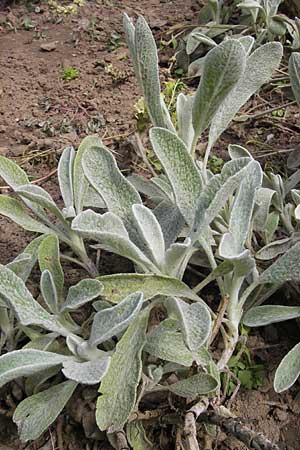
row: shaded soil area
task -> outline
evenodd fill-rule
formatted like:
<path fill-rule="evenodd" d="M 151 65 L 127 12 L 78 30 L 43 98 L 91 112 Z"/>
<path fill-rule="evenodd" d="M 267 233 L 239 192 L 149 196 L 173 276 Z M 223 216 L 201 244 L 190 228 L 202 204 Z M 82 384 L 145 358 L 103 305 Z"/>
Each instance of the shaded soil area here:
<path fill-rule="evenodd" d="M 170 40 L 171 36 L 168 32 L 172 26 L 182 23 L 195 23 L 201 2 L 196 0 L 123 0 L 90 0 L 78 9 L 78 15 L 59 15 L 45 2 L 4 2 L 0 2 L 0 154 L 15 160 L 29 173 L 33 180 L 38 180 L 57 202 L 61 202 L 55 171 L 62 150 L 70 144 L 76 148 L 85 135 L 97 133 L 116 154 L 119 165 L 124 172 L 135 171 L 148 175 L 147 169 L 129 141 L 137 126 L 134 105 L 141 96 L 135 80 L 122 33 L 122 12 L 134 17 L 138 14 L 144 15 L 156 36 L 157 42 Z M 299 384 L 285 394 L 277 395 L 272 388 L 272 378 L 279 361 L 297 338 L 297 329 L 273 327 L 263 334 L 252 334 L 249 345 L 255 362 L 265 365 L 265 383 L 257 390 L 241 390 L 232 402 L 232 411 L 252 427 L 263 432 L 275 442 L 279 442 L 282 450 L 300 450 L 299 421 L 300 407 Z M 291 100 L 275 84 L 249 102 L 242 113 L 253 114 L 252 120 L 235 122 L 223 136 L 215 151 L 218 158 L 227 159 L 226 150 L 228 143 L 238 143 L 247 146 L 255 156 L 274 170 L 286 174 L 284 163 L 289 152 L 300 144 L 300 112 L 294 105 L 287 106 L 280 117 L 271 113 L 265 116 L 255 115 L 259 112 L 286 104 Z M 95 450 L 108 447 L 103 434 L 97 429 L 94 417 L 97 388 L 78 389 L 66 411 L 43 437 L 34 443 L 22 444 L 16 439 L 16 430 L 10 419 L 15 406 L 24 396 L 21 383 L 12 383 L 8 389 L 2 389 L 0 397 L 0 450 L 24 449 L 29 450 Z M 12 260 L 33 237 L 5 218 L 0 217 L 0 263 L 5 264 Z M 162 81 L 170 79 L 169 66 L 173 51 L 169 46 L 161 46 L 160 56 Z M 104 274 L 129 270 L 127 262 L 107 255 L 103 268 Z M 166 428 L 156 437 L 162 450 L 172 448 L 169 437 L 173 430 Z M 220 435 L 217 449 L 242 449 L 236 442 Z M 77 69 L 77 77 L 70 81 L 63 80 L 67 67 Z M 68 277 L 67 285 L 81 275 L 74 268 Z M 185 80 L 186 84 L 195 89 L 199 80 Z M 198 149 L 200 155 L 203 148 L 201 143 Z M 1 193 L 6 192 L 6 187 L 1 187 Z M 145 132 L 143 139 L 148 143 Z"/>

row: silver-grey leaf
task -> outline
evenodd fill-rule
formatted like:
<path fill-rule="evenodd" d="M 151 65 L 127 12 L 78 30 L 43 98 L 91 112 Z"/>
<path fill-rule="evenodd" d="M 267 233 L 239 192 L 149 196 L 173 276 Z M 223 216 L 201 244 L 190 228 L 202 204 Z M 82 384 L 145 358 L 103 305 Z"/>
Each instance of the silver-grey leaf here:
<path fill-rule="evenodd" d="M 56 314 L 57 314 L 59 309 L 58 304 L 58 299 L 57 290 L 51 272 L 48 270 L 44 270 L 42 273 L 40 283 L 41 291 L 43 298 L 49 309 L 51 313 Z"/>
<path fill-rule="evenodd" d="M 186 145 L 187 149 L 190 151 L 193 142 L 194 136 L 194 130 L 192 120 L 192 114 L 193 108 L 194 96 L 190 96 L 180 93 L 177 98 L 176 109 L 177 120 L 178 126 L 178 135 L 183 141 Z"/>
<path fill-rule="evenodd" d="M 170 319 L 166 319 L 157 326 L 147 337 L 147 342 L 145 346 L 145 351 L 154 356 L 163 360 L 172 362 L 188 367 L 190 367 L 195 359 L 197 362 L 202 361 L 204 365 L 208 364 L 209 360 L 203 360 L 203 353 L 201 347 L 195 352 L 190 351 L 185 344 L 182 333 L 179 330 L 179 326 L 178 322 Z"/>
<path fill-rule="evenodd" d="M 15 275 L 10 269 L 2 266 L 0 269 L 0 292 L 14 309 L 17 315 L 19 320 L 22 325 L 38 325 L 44 328 L 58 333 L 64 336 L 70 335 L 70 331 L 63 326 L 55 316 L 50 314 L 34 299 L 22 280 Z"/>
<path fill-rule="evenodd" d="M 192 352 L 196 352 L 207 341 L 211 331 L 211 315 L 206 305 L 200 302 L 189 304 L 182 300 L 176 298 L 170 299 L 169 306 L 176 313 L 186 345 Z"/>
<path fill-rule="evenodd" d="M 102 295 L 108 298 L 112 303 L 118 303 L 132 292 L 142 292 L 144 297 L 144 301 L 148 300 L 158 295 L 174 297 L 181 297 L 188 298 L 195 301 L 201 301 L 201 299 L 184 283 L 178 279 L 170 277 L 152 274 L 127 274 L 123 274 L 107 275 L 96 278 L 103 284 L 104 288 Z"/>
<path fill-rule="evenodd" d="M 129 233 L 132 227 L 131 222 L 132 213 L 131 209 L 133 204 L 137 204 L 142 203 L 139 195 L 135 188 L 130 184 L 120 171 L 112 154 L 103 146 L 91 147 L 85 152 L 82 161 L 84 172 L 88 180 L 105 201 L 109 212 L 113 213 L 122 219 Z"/>
<path fill-rule="evenodd" d="M 112 252 L 129 259 L 144 268 L 145 271 L 151 271 L 155 273 L 159 272 L 159 270 L 129 238 L 128 234 L 120 218 L 113 213 L 97 214 L 90 210 L 88 210 L 79 214 L 72 222 L 72 229 L 83 235 L 95 240 L 100 243 L 93 248 L 101 248 L 107 251 Z"/>
<path fill-rule="evenodd" d="M 74 203 L 73 186 L 73 169 L 75 156 L 75 152 L 73 147 L 68 147 L 64 149 L 64 150 L 60 158 L 58 166 L 58 180 L 60 189 L 64 203 L 65 207 L 65 212 L 69 213 L 64 215 L 67 217 L 74 217 L 75 215 Z"/>
<path fill-rule="evenodd" d="M 201 395 L 205 395 L 216 390 L 218 386 L 218 382 L 213 376 L 206 373 L 199 373 L 195 375 L 179 381 L 175 383 L 171 384 L 167 386 L 168 390 L 181 397 L 188 398 L 193 398 Z"/>
<path fill-rule="evenodd" d="M 276 192 L 271 189 L 262 187 L 257 190 L 256 195 L 255 204 L 256 202 L 256 210 L 254 214 L 254 223 L 253 223 L 255 231 L 264 231 L 266 227 L 267 222 L 270 208 L 273 196 Z"/>
<path fill-rule="evenodd" d="M 277 42 L 271 42 L 259 47 L 247 58 L 246 67 L 243 76 L 241 76 L 237 84 L 227 97 L 214 117 L 210 128 L 209 137 L 209 147 L 211 148 L 221 134 L 227 127 L 236 114 L 247 101 L 265 82 L 269 80 L 274 70 L 278 69 L 283 53 L 283 48 L 281 44 Z"/>
<path fill-rule="evenodd" d="M 31 375 L 44 369 L 62 364 L 64 360 L 68 358 L 66 356 L 54 353 L 31 349 L 26 349 L 24 350 L 15 350 L 0 356 L 0 387 L 17 378 Z"/>
<path fill-rule="evenodd" d="M 287 281 L 300 281 L 300 242 L 298 242 L 261 274 L 258 280 L 260 284 L 272 283 L 277 284 L 282 284 Z"/>
<path fill-rule="evenodd" d="M 11 263 L 7 264 L 7 267 L 15 273 L 19 277 L 25 282 L 28 278 L 33 268 L 37 261 L 38 257 L 38 249 L 40 244 L 46 236 L 39 236 L 31 241 L 23 251 L 23 252 L 14 259 Z"/>
<path fill-rule="evenodd" d="M 244 157 L 252 158 L 252 156 L 248 150 L 243 147 L 239 145 L 234 144 L 230 144 L 228 147 L 228 152 L 231 159 L 246 158 Z"/>
<path fill-rule="evenodd" d="M 143 205 L 137 204 L 138 205 L 133 205 L 132 210 L 136 223 L 136 227 L 139 233 L 139 241 L 143 245 L 139 244 L 139 247 L 157 266 L 162 267 L 164 261 L 165 251 L 165 246 L 163 234 L 159 223 L 156 217 L 151 210 Z"/>
<path fill-rule="evenodd" d="M 98 312 L 96 314 L 93 321 L 89 342 L 91 346 L 96 346 L 125 330 L 132 321 L 136 317 L 142 306 L 143 300 L 143 293 L 137 292 L 129 295 L 116 305 Z"/>
<path fill-rule="evenodd" d="M 195 249 L 192 247 L 190 238 L 186 238 L 185 242 L 177 242 L 172 244 L 166 252 L 165 257 L 164 272 L 166 275 L 175 277 L 182 280 L 187 265 L 190 258 Z"/>
<path fill-rule="evenodd" d="M 173 133 L 165 129 L 159 128 L 152 128 L 150 131 L 150 139 L 153 149 L 160 161 L 168 177 L 174 193 L 176 203 L 180 211 L 189 225 L 193 222 L 195 209 L 196 209 L 199 196 L 202 189 L 202 179 L 196 166 L 183 141 Z"/>
<path fill-rule="evenodd" d="M 99 281 L 94 279 L 84 279 L 75 285 L 70 287 L 65 303 L 61 306 L 61 312 L 68 310 L 74 310 L 87 303 L 97 298 L 102 292 L 104 288 L 103 284 Z"/>
<path fill-rule="evenodd" d="M 168 111 L 160 92 L 160 85 L 158 69 L 158 59 L 156 45 L 151 30 L 143 17 L 139 16 L 135 28 L 135 46 L 136 58 L 138 63 L 139 73 L 139 77 L 142 87 L 144 97 L 150 117 L 154 126 L 157 126 L 170 129 L 171 131 L 175 131 Z"/>
<path fill-rule="evenodd" d="M 112 357 L 108 371 L 102 380 L 100 388 L 101 394 L 97 401 L 96 420 L 100 430 L 106 430 L 109 428 L 111 432 L 122 429 L 133 409 L 137 398 L 137 389 L 142 373 L 142 365 L 141 354 L 146 341 L 146 332 L 148 323 L 149 309 L 146 309 L 136 317 L 124 334 L 116 347 L 116 350 Z"/>
<path fill-rule="evenodd" d="M 237 257 L 243 253 L 245 249 L 244 245 L 250 230 L 252 215 L 255 202 L 255 195 L 257 190 L 260 186 L 262 181 L 262 171 L 259 163 L 253 160 L 249 166 L 242 179 L 232 207 L 229 223 L 229 231 L 225 234 L 222 237 L 219 249 L 220 256 L 225 259 L 229 259 Z"/>
<path fill-rule="evenodd" d="M 49 270 L 51 274 L 56 288 L 58 301 L 61 305 L 63 298 L 64 274 L 60 261 L 60 254 L 59 241 L 57 235 L 49 235 L 44 238 L 39 247 L 38 252 L 38 256 L 39 266 L 41 271 Z"/>
<path fill-rule="evenodd" d="M 184 226 L 185 221 L 178 207 L 168 200 L 163 200 L 165 201 L 160 202 L 157 206 L 153 211 L 159 223 L 163 233 L 165 244 L 165 248 L 168 249 L 176 240 L 180 234 Z"/>
<path fill-rule="evenodd" d="M 73 191 L 75 208 L 78 215 L 82 211 L 84 204 L 84 200 L 86 196 L 88 188 L 88 182 L 83 171 L 82 160 L 84 153 L 92 147 L 102 145 L 102 143 L 98 136 L 88 136 L 83 139 L 76 153 L 76 155 L 73 166 Z"/>
<path fill-rule="evenodd" d="M 35 440 L 54 422 L 72 395 L 77 385 L 77 383 L 73 381 L 66 381 L 25 399 L 17 407 L 14 413 L 13 420 L 17 425 L 21 441 Z"/>
<path fill-rule="evenodd" d="M 255 256 L 257 259 L 262 260 L 269 260 L 275 258 L 280 255 L 286 252 L 292 246 L 294 242 L 292 238 L 288 236 L 288 238 L 281 239 L 270 243 L 265 246 L 258 251 Z"/>
<path fill-rule="evenodd" d="M 26 209 L 19 201 L 11 197 L 4 195 L 0 195 L 0 214 L 1 214 L 9 218 L 26 230 L 39 233 L 51 233 L 53 232 L 50 228 L 34 219 L 29 215 Z"/>
<path fill-rule="evenodd" d="M 284 391 L 291 387 L 295 382 L 298 378 L 300 374 L 300 343 L 293 347 L 283 359 L 277 369 L 275 375 L 274 383 L 274 387 L 275 391 L 279 393 Z"/>
<path fill-rule="evenodd" d="M 227 162 L 224 166 L 220 175 L 216 175 L 210 179 L 204 188 L 199 198 L 197 209 L 195 215 L 195 219 L 191 235 L 192 241 L 197 240 L 200 234 L 213 221 L 234 191 L 238 188 L 246 172 L 254 161 L 248 158 L 241 158 Z"/>
<path fill-rule="evenodd" d="M 83 362 L 79 362 L 69 359 L 64 362 L 62 371 L 67 378 L 81 384 L 90 385 L 98 384 L 106 373 L 108 369 L 110 362 L 110 356 L 109 356 L 98 359 L 94 359 L 89 361 Z"/>
<path fill-rule="evenodd" d="M 298 318 L 300 317 L 300 307 L 293 307 L 274 305 L 266 305 L 262 306 L 255 307 L 246 312 L 243 321 L 244 324 L 251 327 L 256 327 L 268 325 L 270 324 Z"/>
<path fill-rule="evenodd" d="M 300 53 L 295 52 L 291 54 L 289 61 L 289 75 L 291 82 L 292 89 L 296 100 L 299 106 L 300 106 Z"/>
<path fill-rule="evenodd" d="M 197 139 L 209 125 L 214 116 L 224 100 L 236 84 L 244 72 L 246 64 L 246 54 L 244 48 L 240 42 L 234 39 L 230 39 L 223 42 L 206 55 L 204 64 L 203 73 L 196 94 L 193 106 L 193 125 L 195 132 L 195 136 Z"/>
<path fill-rule="evenodd" d="M 61 222 L 66 224 L 64 216 L 55 203 L 51 196 L 44 189 L 39 186 L 31 184 L 25 184 L 27 185 L 18 186 L 15 190 L 18 195 L 23 199 L 28 199 L 33 205 L 37 204 L 38 206 L 48 210 L 58 218 Z"/>
<path fill-rule="evenodd" d="M 17 188 L 18 186 L 27 184 L 29 181 L 27 174 L 17 164 L 11 160 L 3 156 L 0 156 L 0 177 L 13 189 Z"/>

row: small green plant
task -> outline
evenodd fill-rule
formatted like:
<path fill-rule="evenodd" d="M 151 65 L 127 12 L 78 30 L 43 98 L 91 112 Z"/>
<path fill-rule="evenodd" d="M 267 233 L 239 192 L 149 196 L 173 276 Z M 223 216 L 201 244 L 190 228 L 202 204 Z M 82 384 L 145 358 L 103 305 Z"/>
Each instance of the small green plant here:
<path fill-rule="evenodd" d="M 125 44 L 124 43 L 122 40 L 122 39 L 121 35 L 115 32 L 114 32 L 112 33 L 111 34 L 108 43 L 108 51 L 112 52 L 116 50 L 121 46 Z"/>
<path fill-rule="evenodd" d="M 36 23 L 29 18 L 24 18 L 23 22 L 22 23 L 24 29 L 28 31 L 32 30 L 36 27 Z"/>
<path fill-rule="evenodd" d="M 63 71 L 62 75 L 62 79 L 66 81 L 71 81 L 77 78 L 78 78 L 79 74 L 79 70 L 77 68 L 73 67 L 66 67 Z"/>

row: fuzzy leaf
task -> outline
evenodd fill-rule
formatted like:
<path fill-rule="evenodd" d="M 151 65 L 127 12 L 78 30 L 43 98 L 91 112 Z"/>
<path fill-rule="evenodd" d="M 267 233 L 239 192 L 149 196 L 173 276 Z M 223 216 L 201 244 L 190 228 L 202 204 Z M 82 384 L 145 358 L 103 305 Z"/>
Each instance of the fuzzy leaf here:
<path fill-rule="evenodd" d="M 190 305 L 182 300 L 174 298 L 170 300 L 169 305 L 175 313 L 178 318 L 181 330 L 186 344 L 191 352 L 196 352 L 200 347 L 204 345 L 210 335 L 211 327 L 211 317 L 207 306 L 203 303 L 194 303 Z"/>
<path fill-rule="evenodd" d="M 151 210 L 143 205 L 136 204 L 138 205 L 133 205 L 132 210 L 136 223 L 139 234 L 139 240 L 143 243 L 145 247 L 141 248 L 141 245 L 139 245 L 140 249 L 158 266 L 162 266 L 164 260 L 165 250 L 164 238 L 162 232 L 161 228 L 155 216 Z"/>
<path fill-rule="evenodd" d="M 50 314 L 34 299 L 22 280 L 15 275 L 12 271 L 2 266 L 0 269 L 0 292 L 14 309 L 22 325 L 37 325 L 49 330 L 56 332 L 66 337 L 70 332 L 60 323 L 56 317 Z"/>
<path fill-rule="evenodd" d="M 13 161 L 3 156 L 0 156 L 0 177 L 13 189 L 17 188 L 18 186 L 27 184 L 29 181 L 27 174 Z"/>
<path fill-rule="evenodd" d="M 138 79 L 140 80 L 144 98 L 146 103 L 149 114 L 154 125 L 175 131 L 171 121 L 169 113 L 160 92 L 160 85 L 158 69 L 158 59 L 156 45 L 151 31 L 144 18 L 140 16 L 136 22 L 135 31 L 135 50 L 139 71 L 139 75 Z"/>
<path fill-rule="evenodd" d="M 48 210 L 64 223 L 65 223 L 65 219 L 62 213 L 58 208 L 50 195 L 44 189 L 39 186 L 31 184 L 26 185 L 18 186 L 15 190 L 18 195 L 23 199 L 29 200 L 31 204 L 36 205 L 40 207 Z"/>
<path fill-rule="evenodd" d="M 100 195 L 93 187 L 89 185 L 86 192 L 83 203 L 84 208 L 85 207 L 91 207 L 95 208 L 106 209 L 107 208 L 106 204 Z"/>
<path fill-rule="evenodd" d="M 44 270 L 42 273 L 40 283 L 41 291 L 43 298 L 49 309 L 53 314 L 57 314 L 59 309 L 58 307 L 58 303 L 57 290 L 51 272 L 48 271 L 50 270 Z"/>
<path fill-rule="evenodd" d="M 51 233 L 52 231 L 51 229 L 34 219 L 29 215 L 26 209 L 20 202 L 13 198 L 5 195 L 0 195 L 0 214 L 1 214 L 9 218 L 26 230 L 39 233 Z"/>
<path fill-rule="evenodd" d="M 92 147 L 83 155 L 83 164 L 84 172 L 88 180 L 104 200 L 107 205 L 109 212 L 114 213 L 123 220 L 126 227 L 130 232 L 132 227 L 131 223 L 132 211 L 131 209 L 133 204 L 140 204 L 141 200 L 139 195 L 135 188 L 130 184 L 120 171 L 112 154 L 103 146 Z"/>
<path fill-rule="evenodd" d="M 89 342 L 91 346 L 97 346 L 103 342 L 120 333 L 128 327 L 128 326 L 136 316 L 142 307 L 143 299 L 143 293 L 137 292 L 129 295 L 123 300 L 115 306 L 103 310 L 96 313 L 93 322 Z"/>
<path fill-rule="evenodd" d="M 90 361 L 84 362 L 79 362 L 72 360 L 66 360 L 63 364 L 63 369 L 62 371 L 67 378 L 81 384 L 90 385 L 98 384 L 103 377 L 106 373 L 108 369 L 110 362 L 110 356 L 109 356 L 98 359 L 94 359 Z"/>
<path fill-rule="evenodd" d="M 212 376 L 206 373 L 198 373 L 198 374 L 188 378 L 179 381 L 175 383 L 171 384 L 167 386 L 168 390 L 181 397 L 187 398 L 194 397 L 201 395 L 205 395 L 217 389 L 218 383 L 216 379 Z"/>
<path fill-rule="evenodd" d="M 185 221 L 178 207 L 169 201 L 165 200 L 160 203 L 153 211 L 161 227 L 163 233 L 165 244 L 165 248 L 168 249 L 171 245 L 178 237 L 184 226 Z"/>
<path fill-rule="evenodd" d="M 260 260 L 269 260 L 275 258 L 281 254 L 285 253 L 293 244 L 294 243 L 292 238 L 288 236 L 288 238 L 281 239 L 270 243 L 271 244 L 268 244 L 262 248 L 256 253 L 255 257 Z"/>
<path fill-rule="evenodd" d="M 292 89 L 296 100 L 299 106 L 300 106 L 300 53 L 295 52 L 291 54 L 289 61 L 289 75 L 291 82 Z"/>
<path fill-rule="evenodd" d="M 255 161 L 252 161 L 244 175 L 234 201 L 230 217 L 228 233 L 224 234 L 222 237 L 219 249 L 220 256 L 226 259 L 235 259 L 241 255 L 245 250 L 244 245 L 248 235 L 250 228 L 253 210 L 255 202 L 255 196 L 256 190 L 260 187 L 262 180 L 262 171 L 259 163 Z"/>
<path fill-rule="evenodd" d="M 141 354 L 146 341 L 146 331 L 148 322 L 149 308 L 140 313 L 137 317 L 130 325 L 117 345 L 116 350 L 111 359 L 110 367 L 102 380 L 100 388 L 101 394 L 97 401 L 96 420 L 100 430 L 106 430 L 109 428 L 111 432 L 122 429 L 134 407 L 137 396 L 137 388 L 141 377 L 142 367 Z"/>
<path fill-rule="evenodd" d="M 206 55 L 204 65 L 203 72 L 199 86 L 197 90 L 193 106 L 193 125 L 195 132 L 195 136 L 199 137 L 202 133 L 209 125 L 220 106 L 243 74 L 246 64 L 246 54 L 244 48 L 240 42 L 234 39 L 230 39 L 223 42 Z"/>
<path fill-rule="evenodd" d="M 262 187 L 256 193 L 256 199 L 255 199 L 257 207 L 254 218 L 254 229 L 257 231 L 264 231 L 267 223 L 270 208 L 273 196 L 276 192 L 273 190 L 268 188 Z"/>
<path fill-rule="evenodd" d="M 32 240 L 23 251 L 23 252 L 16 257 L 11 263 L 7 264 L 7 267 L 11 270 L 20 278 L 25 282 L 28 278 L 33 268 L 37 261 L 38 257 L 38 249 L 40 244 L 46 236 L 40 236 Z"/>
<path fill-rule="evenodd" d="M 283 359 L 277 369 L 275 375 L 274 384 L 274 388 L 277 393 L 283 392 L 292 386 L 298 378 L 300 374 L 300 343 L 292 348 Z"/>
<path fill-rule="evenodd" d="M 68 292 L 67 298 L 65 302 L 62 306 L 61 311 L 70 310 L 74 310 L 87 303 L 95 299 L 102 293 L 103 289 L 103 284 L 97 280 L 91 279 L 82 280 L 74 286 L 71 286 Z"/>
<path fill-rule="evenodd" d="M 39 247 L 38 254 L 38 258 L 40 269 L 42 272 L 48 269 L 52 276 L 57 291 L 58 301 L 60 303 L 62 302 L 63 294 L 64 278 L 64 274 L 60 262 L 60 256 L 59 241 L 56 235 L 48 235 L 42 242 Z"/>
<path fill-rule="evenodd" d="M 64 203 L 65 207 L 64 212 L 66 217 L 74 217 L 75 215 L 74 203 L 73 186 L 73 169 L 75 156 L 75 152 L 73 147 L 68 147 L 64 149 L 64 150 L 60 158 L 58 166 L 58 180 L 60 189 Z"/>
<path fill-rule="evenodd" d="M 275 70 L 279 67 L 283 52 L 283 48 L 281 44 L 277 42 L 271 42 L 259 47 L 247 58 L 246 67 L 243 74 L 236 85 L 232 90 L 219 109 L 217 113 L 213 118 L 209 134 L 209 147 L 211 148 L 222 133 L 227 127 L 236 114 L 247 101 L 264 83 L 270 79 L 273 72 Z"/>
<path fill-rule="evenodd" d="M 191 245 L 191 241 L 188 237 L 185 242 L 181 242 L 173 243 L 167 251 L 165 255 L 165 267 L 164 271 L 167 275 L 182 279 L 183 276 L 186 269 L 187 264 L 194 250 Z"/>
<path fill-rule="evenodd" d="M 178 329 L 178 322 L 168 319 L 160 323 L 147 337 L 147 342 L 145 346 L 145 351 L 154 356 L 163 360 L 173 362 L 188 367 L 192 366 L 194 359 L 200 364 L 205 365 L 209 363 L 209 357 L 203 353 L 203 349 L 199 348 L 193 354 L 186 346 L 182 335 Z"/>
<path fill-rule="evenodd" d="M 100 244 L 93 248 L 101 248 L 107 251 L 112 252 L 129 259 L 144 268 L 145 271 L 157 272 L 158 270 L 153 264 L 134 243 L 129 240 L 128 234 L 121 220 L 114 213 L 97 214 L 90 210 L 88 210 L 79 214 L 72 222 L 72 229 L 100 243 Z"/>
<path fill-rule="evenodd" d="M 300 281 L 300 243 L 298 242 L 282 256 L 278 259 L 268 268 L 261 274 L 258 280 L 260 284 L 272 283 L 273 284 L 282 284 L 287 281 Z"/>
<path fill-rule="evenodd" d="M 142 176 L 134 174 L 127 177 L 127 180 L 135 187 L 137 191 L 145 195 L 149 198 L 156 202 L 163 200 L 169 200 L 168 194 L 159 186 L 153 182 L 154 178 L 149 180 Z"/>
<path fill-rule="evenodd" d="M 88 136 L 84 138 L 79 147 L 74 161 L 73 172 L 73 189 L 75 209 L 78 215 L 82 211 L 84 204 L 84 200 L 87 193 L 88 187 L 88 182 L 85 176 L 82 165 L 82 160 L 84 155 L 86 151 L 95 146 L 101 146 L 102 144 L 101 140 L 96 136 Z"/>
<path fill-rule="evenodd" d="M 176 112 L 178 125 L 178 136 L 182 139 L 186 146 L 189 151 L 191 148 L 194 136 L 194 130 L 192 122 L 192 114 L 193 108 L 194 96 L 190 96 L 180 93 L 177 98 L 176 108 Z"/>
<path fill-rule="evenodd" d="M 24 376 L 28 376 L 45 369 L 62 364 L 64 360 L 68 357 L 54 353 L 31 349 L 27 349 L 23 350 L 18 350 L 10 352 L 0 356 L 0 387 L 17 378 Z"/>
<path fill-rule="evenodd" d="M 135 42 L 135 28 L 131 20 L 128 15 L 125 13 L 123 15 L 123 27 L 127 45 L 129 50 L 134 69 L 135 75 L 140 86 L 142 88 L 141 76 L 140 73 L 139 69 L 139 65 L 137 57 Z"/>
<path fill-rule="evenodd" d="M 17 425 L 21 441 L 35 440 L 54 422 L 72 395 L 78 383 L 71 381 L 66 381 L 25 399 L 17 407 L 14 413 L 13 420 Z"/>
<path fill-rule="evenodd" d="M 252 158 L 252 156 L 247 149 L 239 145 L 230 144 L 228 147 L 228 152 L 231 159 L 246 158 L 244 157 Z"/>
<path fill-rule="evenodd" d="M 202 187 L 202 180 L 199 172 L 183 141 L 173 133 L 165 129 L 159 128 L 152 128 L 150 131 L 150 139 L 153 149 L 160 161 L 168 177 L 174 193 L 176 203 L 180 211 L 189 225 L 193 222 L 194 214 Z"/>
<path fill-rule="evenodd" d="M 199 235 L 214 219 L 225 204 L 230 196 L 239 186 L 246 172 L 250 168 L 254 161 L 248 158 L 241 158 L 227 162 L 223 167 L 221 174 L 213 176 L 204 188 L 199 198 L 197 210 L 195 214 L 195 220 L 192 233 L 192 239 L 198 239 Z"/>
<path fill-rule="evenodd" d="M 184 297 L 198 302 L 200 299 L 190 288 L 181 281 L 175 278 L 165 276 L 150 274 L 117 274 L 115 275 L 111 275 L 101 276 L 97 278 L 103 285 L 104 289 L 102 295 L 108 298 L 112 303 L 118 303 L 126 296 L 133 292 L 142 292 L 144 297 L 144 301 L 148 300 L 158 295 Z"/>
<path fill-rule="evenodd" d="M 262 306 L 255 307 L 246 312 L 243 321 L 244 324 L 251 327 L 256 327 L 268 325 L 274 323 L 280 322 L 300 317 L 300 307 L 293 307 L 273 305 L 266 305 Z"/>

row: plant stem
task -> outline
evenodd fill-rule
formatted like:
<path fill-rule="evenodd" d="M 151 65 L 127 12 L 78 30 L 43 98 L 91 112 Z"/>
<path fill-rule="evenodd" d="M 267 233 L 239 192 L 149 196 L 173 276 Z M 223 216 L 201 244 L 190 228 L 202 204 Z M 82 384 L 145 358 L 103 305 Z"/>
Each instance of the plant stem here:
<path fill-rule="evenodd" d="M 241 422 L 238 418 L 230 417 L 225 417 L 218 414 L 214 412 L 205 412 L 199 416 L 199 421 L 215 425 L 221 428 L 222 431 L 228 434 L 233 436 L 246 445 L 248 449 L 265 450 L 281 450 L 276 444 L 274 444 L 261 433 L 256 432 L 241 423 Z"/>

